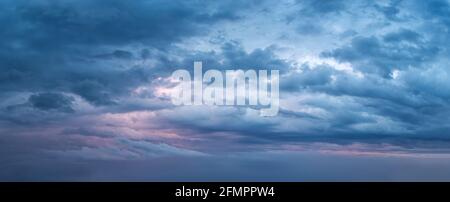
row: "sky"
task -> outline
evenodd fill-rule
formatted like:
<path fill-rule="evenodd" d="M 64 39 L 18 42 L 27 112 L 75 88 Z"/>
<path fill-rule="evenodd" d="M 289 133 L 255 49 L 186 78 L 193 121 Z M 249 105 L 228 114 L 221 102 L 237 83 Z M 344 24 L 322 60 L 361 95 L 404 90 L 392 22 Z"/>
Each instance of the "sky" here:
<path fill-rule="evenodd" d="M 353 0 L 219 1 L 107 0 L 35 0 L 2 0 L 0 4 L 0 148 L 0 181 L 339 181 L 450 181 L 450 32 L 450 0 L 395 0 L 369 1 Z M 203 69 L 268 69 L 280 71 L 280 109 L 277 116 L 261 117 L 257 108 L 237 106 L 174 106 L 169 98 L 173 83 L 170 76 L 177 69 L 192 70 L 194 61 L 202 61 Z"/>

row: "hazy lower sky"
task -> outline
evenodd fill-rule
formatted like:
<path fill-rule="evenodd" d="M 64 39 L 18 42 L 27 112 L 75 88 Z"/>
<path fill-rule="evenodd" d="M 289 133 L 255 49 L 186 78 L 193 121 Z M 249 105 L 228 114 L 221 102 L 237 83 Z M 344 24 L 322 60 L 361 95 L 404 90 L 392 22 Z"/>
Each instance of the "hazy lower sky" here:
<path fill-rule="evenodd" d="M 137 180 L 141 181 L 214 180 L 288 181 L 347 180 L 450 180 L 450 0 L 393 0 L 389 1 L 333 0 L 250 1 L 76 0 L 59 1 L 45 0 L 2 0 L 0 4 L 0 139 L 0 181 L 31 180 Z M 172 71 L 180 68 L 192 70 L 194 61 L 203 61 L 203 69 L 280 69 L 280 113 L 273 117 L 261 117 L 257 108 L 229 106 L 174 106 L 170 100 Z"/>

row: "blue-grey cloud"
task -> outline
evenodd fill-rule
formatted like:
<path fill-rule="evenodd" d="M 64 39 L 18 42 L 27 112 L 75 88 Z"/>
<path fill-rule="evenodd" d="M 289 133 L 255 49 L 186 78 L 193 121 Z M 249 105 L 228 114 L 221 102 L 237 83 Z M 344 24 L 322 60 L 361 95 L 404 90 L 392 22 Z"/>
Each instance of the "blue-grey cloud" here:
<path fill-rule="evenodd" d="M 387 78 L 395 68 L 402 70 L 411 67 L 421 67 L 426 62 L 432 60 L 439 51 L 439 47 L 425 43 L 414 41 L 414 37 L 418 38 L 418 36 L 410 36 L 418 33 L 405 32 L 403 29 L 400 33 L 391 34 L 385 37 L 385 43 L 380 42 L 379 38 L 373 37 L 357 37 L 353 39 L 350 45 L 328 52 L 323 53 L 323 57 L 333 57 L 343 62 L 350 62 L 354 64 L 356 68 L 364 72 L 379 74 Z M 401 41 L 406 41 L 411 44 L 402 44 Z M 392 40 L 392 38 L 396 38 L 397 40 Z"/>
<path fill-rule="evenodd" d="M 29 97 L 29 101 L 32 105 L 34 107 L 38 109 L 45 110 L 58 110 L 68 112 L 73 112 L 73 110 L 71 106 L 73 101 L 73 98 L 61 94 L 51 93 L 41 93 L 36 95 L 32 95 Z"/>
<path fill-rule="evenodd" d="M 316 150 L 328 150 L 335 147 L 345 151 L 345 146 L 360 144 L 364 151 L 394 153 L 390 148 L 394 147 L 404 153 L 416 155 L 429 152 L 448 153 L 450 104 L 449 40 L 450 18 L 450 3 L 444 0 L 367 2 L 363 1 L 315 1 L 305 0 L 276 2 L 268 1 L 220 1 L 101 1 L 16 1 L 9 0 L 0 2 L 0 22 L 4 28 L 0 30 L 0 158 L 5 168 L 0 173 L 0 179 L 88 179 L 137 179 L 119 169 L 104 176 L 98 173 L 107 165 L 119 166 L 114 160 L 128 161 L 138 168 L 138 175 L 153 179 L 182 179 L 182 176 L 157 178 L 166 165 L 154 168 L 155 174 L 146 175 L 141 172 L 148 164 L 147 158 L 194 158 L 203 162 L 207 154 L 221 152 L 226 155 L 234 151 L 292 150 L 292 145 L 330 143 Z M 194 61 L 203 61 L 203 69 L 280 69 L 280 114 L 275 117 L 260 117 L 258 111 L 260 106 L 252 108 L 228 106 L 172 106 L 169 95 L 171 84 L 168 78 L 174 70 L 182 68 L 192 71 Z M 228 163 L 241 165 L 250 160 L 224 158 Z M 218 171 L 201 179 L 226 179 Z M 285 179 L 296 174 L 297 164 L 285 175 L 275 179 Z M 271 161 L 245 164 L 254 169 Z M 192 165 L 191 176 L 199 175 L 195 170 L 204 163 Z M 214 159 L 213 167 L 220 171 L 220 160 Z M 243 178 L 247 173 L 234 170 L 228 175 L 239 174 Z M 378 179 L 391 179 L 384 173 L 378 173 Z M 55 167 L 52 177 L 44 170 Z M 289 157 L 281 165 L 292 165 Z M 261 170 L 261 176 L 272 172 Z M 35 159 L 45 163 L 41 166 Z M 257 174 L 247 179 L 256 179 Z M 81 166 L 75 162 L 87 163 Z"/>

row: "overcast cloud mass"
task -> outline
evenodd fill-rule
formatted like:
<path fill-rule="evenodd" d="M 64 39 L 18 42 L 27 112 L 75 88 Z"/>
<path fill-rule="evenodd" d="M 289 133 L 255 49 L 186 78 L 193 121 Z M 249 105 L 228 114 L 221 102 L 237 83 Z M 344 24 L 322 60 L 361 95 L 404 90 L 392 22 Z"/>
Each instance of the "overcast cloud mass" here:
<path fill-rule="evenodd" d="M 0 181 L 35 180 L 142 180 L 150 181 L 203 180 L 286 180 L 290 181 L 319 180 L 450 180 L 450 19 L 450 0 L 335 1 L 331 0 L 243 1 L 81 0 L 51 1 L 2 0 L 0 4 L 0 139 Z M 192 70 L 194 61 L 203 61 L 203 69 L 280 69 L 280 113 L 273 117 L 260 117 L 259 109 L 231 106 L 175 106 L 170 102 L 171 83 L 169 77 L 174 70 L 182 68 Z"/>

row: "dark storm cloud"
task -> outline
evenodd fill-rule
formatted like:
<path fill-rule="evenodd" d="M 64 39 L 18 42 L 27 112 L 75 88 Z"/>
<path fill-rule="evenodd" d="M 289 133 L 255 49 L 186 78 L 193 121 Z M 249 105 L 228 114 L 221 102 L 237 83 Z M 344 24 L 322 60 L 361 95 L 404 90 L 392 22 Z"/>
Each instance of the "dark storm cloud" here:
<path fill-rule="evenodd" d="M 39 93 L 41 94 L 32 95 L 29 97 L 29 101 L 32 105 L 34 107 L 41 110 L 57 110 L 67 112 L 73 112 L 72 106 L 73 98 L 61 94 L 53 93 Z"/>
<path fill-rule="evenodd" d="M 418 43 L 422 38 L 422 36 L 416 32 L 406 29 L 402 29 L 397 32 L 395 32 L 389 33 L 383 36 L 383 40 L 389 43 L 401 42 L 405 42 Z"/>
<path fill-rule="evenodd" d="M 218 51 L 184 51 L 182 60 L 172 60 L 162 59 L 169 68 L 170 66 L 173 70 L 181 68 L 192 70 L 194 61 L 202 61 L 204 70 L 211 69 L 229 70 L 240 69 L 244 70 L 253 69 L 276 69 L 283 73 L 287 72 L 292 65 L 291 61 L 277 57 L 275 53 L 277 46 L 270 46 L 263 48 L 258 48 L 249 52 L 244 49 L 241 43 L 234 41 L 227 41 L 222 43 Z M 170 72 L 171 71 L 166 71 L 165 73 Z"/>
<path fill-rule="evenodd" d="M 115 59 L 113 58 L 120 59 L 132 59 L 133 57 L 133 53 L 128 51 L 122 50 L 115 50 L 114 52 L 96 55 L 96 57 L 106 59 Z"/>
<path fill-rule="evenodd" d="M 308 106 L 318 107 L 332 113 L 331 119 L 321 120 L 339 131 L 327 132 L 330 134 L 354 134 L 355 138 L 359 138 L 369 140 L 370 135 L 376 137 L 381 134 L 390 135 L 395 136 L 402 133 L 410 133 L 407 138 L 415 138 L 433 140 L 433 139 L 448 138 L 444 135 L 447 128 L 446 117 L 449 113 L 448 94 L 449 90 L 445 87 L 438 88 L 435 86 L 444 86 L 439 82 L 433 82 L 429 81 L 437 74 L 445 75 L 448 73 L 432 73 L 433 71 L 423 74 L 418 73 L 422 69 L 412 70 L 407 75 L 403 75 L 394 80 L 373 75 L 367 75 L 363 78 L 360 78 L 340 72 L 325 66 L 312 69 L 307 68 L 301 73 L 297 73 L 289 75 L 281 81 L 281 87 L 285 90 L 292 92 L 323 93 L 330 95 L 342 97 L 350 97 L 359 104 L 355 107 L 351 107 L 350 103 L 346 106 L 336 106 L 335 103 L 324 100 L 313 100 L 309 102 L 303 102 L 302 104 Z M 403 127 L 407 131 L 393 131 L 387 132 L 383 129 L 379 129 L 375 134 L 363 135 L 364 131 L 354 131 L 349 127 L 363 123 L 376 123 L 378 118 L 373 117 L 363 116 L 364 114 L 386 118 L 396 122 Z M 423 132 L 432 129 L 432 127 L 434 132 Z M 321 131 L 326 135 L 327 131 Z M 300 80 L 305 82 L 294 82 Z M 448 78 L 445 76 L 444 81 Z"/>
<path fill-rule="evenodd" d="M 27 34 L 26 44 L 34 48 L 47 49 L 66 47 L 72 45 L 97 45 L 124 44 L 132 42 L 148 43 L 162 47 L 188 36 L 192 36 L 206 31 L 203 26 L 222 20 L 234 20 L 239 18 L 231 9 L 231 5 L 227 3 L 207 4 L 203 2 L 190 3 L 183 1 L 172 1 L 163 3 L 159 1 L 140 1 L 126 2 L 114 0 L 109 2 L 99 1 L 46 1 L 32 2 L 22 1 L 5 7 L 4 10 L 15 13 L 6 13 L 2 15 L 13 14 L 20 21 L 7 24 L 14 29 L 9 31 L 10 37 L 16 39 L 12 33 L 23 35 Z"/>
<path fill-rule="evenodd" d="M 352 39 L 350 45 L 327 52 L 322 53 L 324 57 L 333 57 L 340 61 L 353 63 L 358 70 L 369 73 L 379 74 L 387 78 L 393 69 L 398 69 L 402 70 L 411 67 L 421 67 L 424 63 L 433 59 L 439 51 L 439 47 L 427 43 L 414 41 L 412 41 L 420 36 L 416 33 L 403 31 L 402 29 L 401 33 L 392 34 L 385 37 L 385 43 L 381 42 L 379 38 L 373 36 L 371 37 L 356 37 Z M 407 41 L 412 44 L 402 44 L 401 41 Z M 398 40 L 392 40 L 393 38 Z"/>
<path fill-rule="evenodd" d="M 135 162 L 129 166 L 130 159 L 158 158 L 162 156 L 202 155 L 220 150 L 258 150 L 283 148 L 286 144 L 327 142 L 340 145 L 350 145 L 356 142 L 373 144 L 377 148 L 385 144 L 408 148 L 411 153 L 424 148 L 448 152 L 449 142 L 450 91 L 449 50 L 450 6 L 448 1 L 391 1 L 386 4 L 356 1 L 307 0 L 279 3 L 270 2 L 202 1 L 94 1 L 82 0 L 54 1 L 10 1 L 0 2 L 0 72 L 0 159 L 4 168 L 0 173 L 0 179 L 141 179 L 193 179 L 179 175 L 179 169 L 174 169 L 171 176 L 160 176 L 171 164 L 166 162 L 160 167 L 157 161 Z M 166 96 L 168 79 L 173 70 L 181 68 L 192 70 L 194 61 L 202 61 L 204 69 L 280 69 L 281 108 L 277 117 L 259 117 L 259 107 L 250 108 L 229 106 L 217 107 L 175 107 Z M 271 161 L 250 162 L 246 159 L 215 159 L 204 179 L 225 179 L 222 173 L 225 164 L 238 165 L 253 171 L 273 163 L 277 157 L 270 156 Z M 294 166 L 286 176 L 280 175 L 273 179 L 287 179 L 298 174 L 295 169 L 303 166 L 287 163 L 302 159 L 288 158 L 282 165 Z M 191 175 L 199 175 L 195 170 L 209 166 L 208 160 L 201 159 L 201 163 L 188 166 Z M 247 178 L 256 180 L 274 173 L 268 169 Z M 249 174 L 236 169 L 226 175 L 240 174 L 242 178 Z M 327 160 L 307 171 L 323 168 Z M 92 162 L 85 159 L 105 159 L 109 162 Z M 271 36 L 293 36 L 279 41 Z M 115 167 L 104 175 L 106 167 Z M 144 172 L 147 168 L 154 169 L 154 173 Z M 201 153 L 189 147 L 202 148 Z M 112 159 L 124 160 L 119 163 L 108 160 Z M 124 173 L 135 168 L 139 172 Z M 276 171 L 283 170 L 280 166 L 274 166 Z"/>
<path fill-rule="evenodd" d="M 5 28 L 0 31 L 2 35 L 0 57 L 0 83 L 2 92 L 21 91 L 39 92 L 47 90 L 75 93 L 95 105 L 107 105 L 114 104 L 115 97 L 124 95 L 134 86 L 147 81 L 155 73 L 147 67 L 135 65 L 130 68 L 122 68 L 118 65 L 109 63 L 99 59 L 115 59 L 128 60 L 134 58 L 134 54 L 143 56 L 136 59 L 144 59 L 148 57 L 148 51 L 136 53 L 119 49 L 108 50 L 108 47 L 123 46 L 135 43 L 155 49 L 165 50 L 173 44 L 191 36 L 206 34 L 209 26 L 222 21 L 233 21 L 239 19 L 235 6 L 243 8 L 248 7 L 252 3 L 233 4 L 229 2 L 214 3 L 175 1 L 166 2 L 152 1 L 135 1 L 131 2 L 115 1 L 33 1 L 3 1 L 1 8 L 0 20 Z"/>
<path fill-rule="evenodd" d="M 222 48 L 223 56 L 227 59 L 222 67 L 226 65 L 233 68 L 252 69 L 278 69 L 283 72 L 289 68 L 291 64 L 287 61 L 279 58 L 274 54 L 274 50 L 276 50 L 276 46 L 272 46 L 262 49 L 256 49 L 249 53 L 246 52 L 239 44 L 233 43 L 225 43 Z"/>
<path fill-rule="evenodd" d="M 393 144 L 410 145 L 418 141 L 448 140 L 444 133 L 448 128 L 445 117 L 449 115 L 449 108 L 447 96 L 447 89 L 435 88 L 436 84 L 428 81 L 434 77 L 431 72 L 419 78 L 419 71 L 430 70 L 430 64 L 434 64 L 440 57 L 441 52 L 446 48 L 427 37 L 428 33 L 421 30 L 415 30 L 403 28 L 398 28 L 392 31 L 373 36 L 355 36 L 348 45 L 322 53 L 323 57 L 328 58 L 332 57 L 341 62 L 349 62 L 355 70 L 362 72 L 364 76 L 360 77 L 337 70 L 331 66 L 321 65 L 313 67 L 303 65 L 300 72 L 283 72 L 281 81 L 282 95 L 287 96 L 291 93 L 322 94 L 339 98 L 348 98 L 349 103 L 341 104 L 325 99 L 319 99 L 301 103 L 302 105 L 321 109 L 328 113 L 326 117 L 321 117 L 285 109 L 281 109 L 278 120 L 264 121 L 260 122 L 241 118 L 245 113 L 237 116 L 215 112 L 210 112 L 221 119 L 209 124 L 201 123 L 207 117 L 199 116 L 180 118 L 178 114 L 168 118 L 170 123 L 174 123 L 183 128 L 189 128 L 200 134 L 208 134 L 220 131 L 233 132 L 240 135 L 241 141 L 248 143 L 263 143 L 270 139 L 271 144 L 293 141 L 318 141 L 348 143 L 353 141 L 372 142 L 388 142 Z M 271 48 L 262 49 L 249 53 L 245 52 L 234 43 L 227 43 L 222 48 L 221 53 L 211 52 L 196 53 L 192 58 L 200 58 L 207 67 L 224 66 L 230 61 L 240 61 L 235 64 L 277 64 L 284 69 L 289 69 L 293 64 L 288 61 L 279 60 L 270 52 Z M 291 131 L 279 131 L 280 123 L 293 120 L 292 124 L 304 125 L 304 127 Z M 223 63 L 217 65 L 217 58 L 222 58 Z M 186 59 L 186 64 L 192 63 L 193 59 Z M 267 61 L 258 55 L 273 59 Z M 446 81 L 447 77 L 442 75 L 442 82 Z M 447 71 L 436 74 L 448 75 Z M 395 71 L 399 71 L 401 75 L 394 75 Z M 400 137 L 405 141 L 397 141 Z"/>
<path fill-rule="evenodd" d="M 231 114 L 216 112 L 210 112 L 221 118 L 213 123 L 206 124 L 201 122 L 207 118 L 201 116 L 180 117 L 178 113 L 170 118 L 170 122 L 178 125 L 183 128 L 190 128 L 201 134 L 207 134 L 220 131 L 233 132 L 241 135 L 242 141 L 248 144 L 273 142 L 309 141 L 339 142 L 345 144 L 353 141 L 370 142 L 386 142 L 403 145 L 412 145 L 418 141 L 447 141 L 446 132 L 448 128 L 445 117 L 449 115 L 448 94 L 447 88 L 436 88 L 435 86 L 447 81 L 447 72 L 421 74 L 417 72 L 430 70 L 428 64 L 435 62 L 437 50 L 441 48 L 435 44 L 424 41 L 423 36 L 417 32 L 407 29 L 401 29 L 376 37 L 354 38 L 351 45 L 336 52 L 349 52 L 346 62 L 350 62 L 356 69 L 368 74 L 361 77 L 339 71 L 330 66 L 319 66 L 311 67 L 303 64 L 301 72 L 289 72 L 282 75 L 281 86 L 284 93 L 292 93 L 296 92 L 318 94 L 341 97 L 347 97 L 350 103 L 340 104 L 325 99 L 318 99 L 300 103 L 303 105 L 323 109 L 329 114 L 325 117 L 314 116 L 285 109 L 280 109 L 279 120 L 257 122 L 251 119 L 242 119 L 243 114 L 235 116 L 238 111 Z M 300 124 L 306 124 L 304 128 L 293 131 L 280 131 L 278 127 L 280 123 L 288 120 L 302 120 Z M 214 61 L 216 53 L 204 53 L 203 58 L 211 57 L 211 61 Z M 438 83 L 429 81 L 437 74 L 442 75 Z M 404 72 L 398 76 L 392 74 L 395 69 Z M 235 53 L 239 53 L 236 48 L 227 48 Z M 365 64 L 373 66 L 363 66 L 359 60 L 364 60 Z M 239 56 L 250 56 L 254 54 L 243 53 Z M 253 64 L 259 64 L 256 56 Z M 285 61 L 288 67 L 293 64 Z M 228 61 L 230 57 L 223 57 Z M 299 124 L 294 121 L 292 124 Z M 396 68 L 387 68 L 391 66 Z"/>
<path fill-rule="evenodd" d="M 121 96 L 127 97 L 133 88 L 143 83 L 150 82 L 158 76 L 167 76 L 175 68 L 190 68 L 193 61 L 203 60 L 205 68 L 243 68 L 274 68 L 281 69 L 284 75 L 293 64 L 274 55 L 277 46 L 262 47 L 246 52 L 240 43 L 232 41 L 223 42 L 219 50 L 207 52 L 203 51 L 175 50 L 171 45 L 186 38 L 206 34 L 208 25 L 224 21 L 235 21 L 241 18 L 235 7 L 245 7 L 249 5 L 235 5 L 230 3 L 194 4 L 176 1 L 163 4 L 153 1 L 137 1 L 125 3 L 120 1 L 113 1 L 106 4 L 99 1 L 74 1 L 60 2 L 45 1 L 33 3 L 23 2 L 15 3 L 9 2 L 10 6 L 5 6 L 2 20 L 11 28 L 5 31 L 4 48 L 0 55 L 5 72 L 2 76 L 2 89 L 8 91 L 20 91 L 41 92 L 48 89 L 76 94 L 95 106 L 118 107 Z M 363 80 L 337 71 L 329 67 L 303 68 L 304 72 L 287 74 L 281 84 L 283 89 L 289 92 L 302 91 L 313 93 L 324 93 L 334 96 L 350 96 L 366 99 L 359 110 L 408 122 L 418 122 L 421 115 L 408 108 L 414 107 L 433 106 L 440 103 L 431 103 L 420 94 L 411 94 L 418 88 L 405 89 L 396 87 L 388 81 L 394 69 L 424 68 L 425 63 L 432 61 L 441 48 L 429 42 L 420 31 L 403 28 L 377 36 L 355 36 L 349 44 L 323 53 L 323 57 L 332 57 L 342 62 L 350 62 L 354 68 L 363 72 L 376 74 Z M 302 10 L 298 15 L 306 15 L 311 18 L 299 25 L 301 33 L 320 34 L 321 23 L 312 21 L 317 16 L 328 14 L 338 14 L 350 5 L 341 1 L 298 1 L 297 6 Z M 347 113 L 335 108 L 329 108 L 332 114 L 330 119 L 322 119 L 335 129 L 342 129 L 360 122 L 374 122 L 373 118 L 362 117 L 359 113 Z M 225 127 L 205 126 L 208 131 L 221 130 L 270 134 L 272 124 L 262 123 L 233 125 L 231 120 Z M 56 97 L 44 99 L 44 95 L 39 103 L 39 97 L 30 100 L 37 109 L 72 109 L 69 104 Z M 123 65 L 119 62 L 134 61 L 142 62 L 148 59 L 157 63 L 150 67 L 133 63 Z M 143 48 L 131 50 L 125 46 L 134 43 L 144 44 Z M 282 115 L 291 116 L 299 113 L 284 109 Z M 398 105 L 404 107 L 397 114 L 392 110 Z M 386 107 L 371 108 L 379 103 L 387 103 Z M 179 120 L 187 127 L 193 120 Z M 180 60 L 170 58 L 171 54 L 178 56 Z M 398 3 L 391 3 L 391 7 L 396 7 Z M 120 106 L 125 110 L 133 107 Z M 427 5 L 437 9 L 434 4 Z M 320 128 L 313 133 L 320 133 Z M 326 133 L 337 132 L 331 130 Z M 378 79 L 377 74 L 383 77 Z"/>

